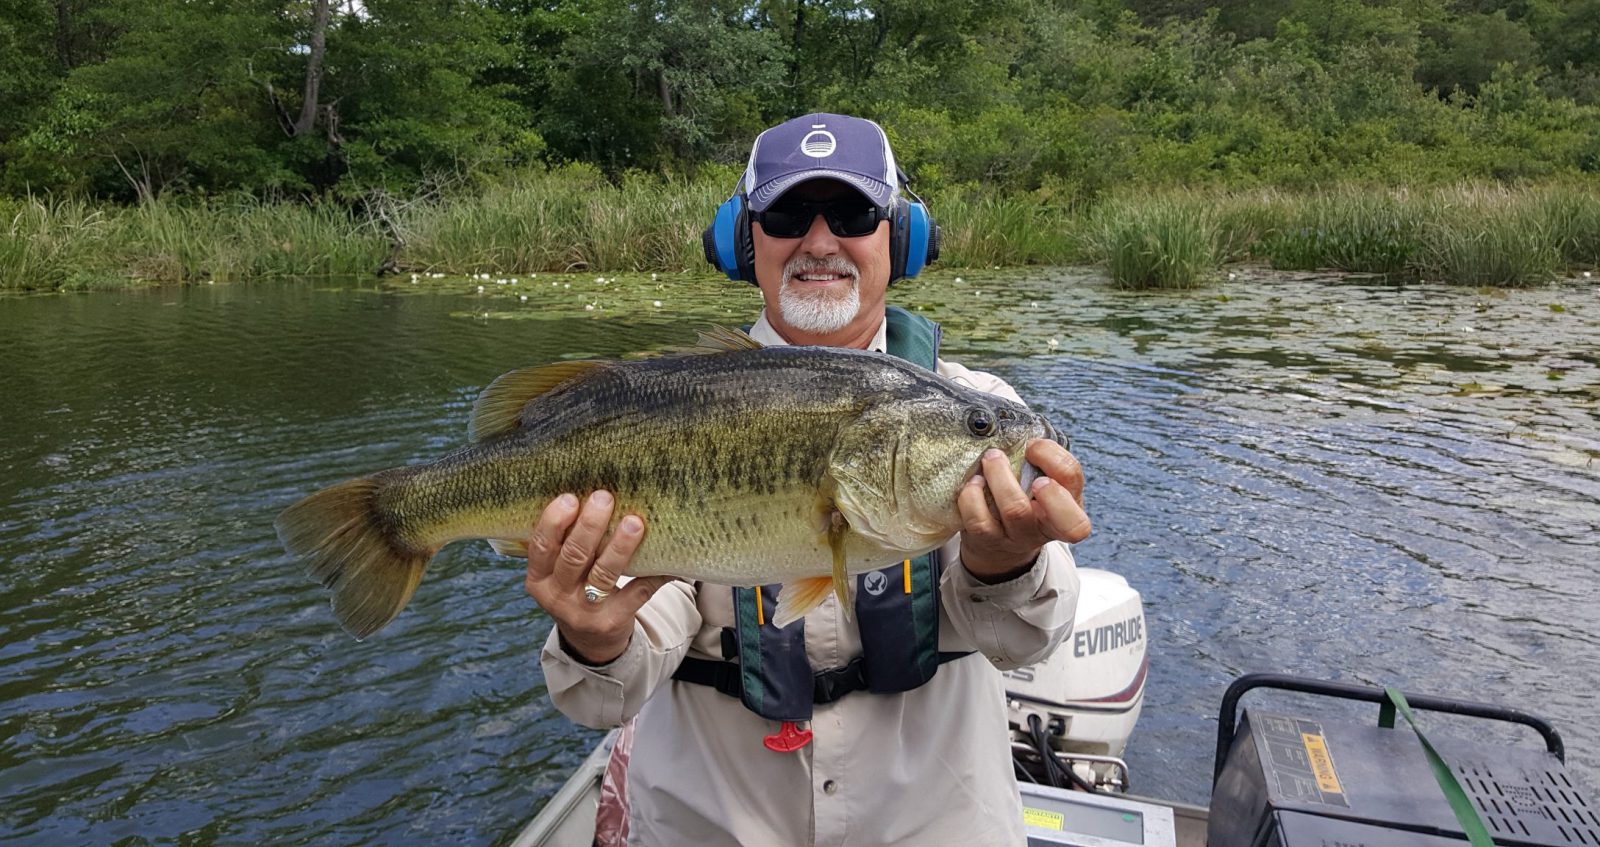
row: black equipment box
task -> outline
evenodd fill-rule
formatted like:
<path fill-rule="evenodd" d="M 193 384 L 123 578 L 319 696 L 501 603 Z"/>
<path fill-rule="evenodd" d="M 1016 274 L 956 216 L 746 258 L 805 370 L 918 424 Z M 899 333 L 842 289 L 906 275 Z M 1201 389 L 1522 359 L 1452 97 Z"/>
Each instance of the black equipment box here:
<path fill-rule="evenodd" d="M 1341 844 L 1364 847 L 1464 847 L 1466 837 L 1431 770 L 1421 743 L 1409 727 L 1389 728 L 1267 713 L 1247 710 L 1237 729 L 1219 738 L 1219 756 L 1230 741 L 1213 785 L 1208 828 L 1208 847 L 1322 847 Z M 1549 750 L 1430 737 L 1444 762 L 1449 765 L 1498 847 L 1600 847 L 1600 805 L 1570 778 L 1562 762 L 1559 738 L 1551 731 Z M 1224 717 L 1232 730 L 1232 706 L 1227 704 Z"/>

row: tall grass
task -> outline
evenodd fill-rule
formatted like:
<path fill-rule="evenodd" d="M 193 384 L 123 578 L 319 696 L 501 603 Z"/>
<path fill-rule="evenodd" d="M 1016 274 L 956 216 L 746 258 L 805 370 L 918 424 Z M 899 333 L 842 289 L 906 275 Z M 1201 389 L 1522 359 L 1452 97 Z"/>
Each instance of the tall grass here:
<path fill-rule="evenodd" d="M 114 262 L 104 253 L 115 226 L 114 215 L 78 201 L 40 198 L 28 198 L 0 204 L 0 289 L 48 289 L 83 285 L 109 270 Z"/>
<path fill-rule="evenodd" d="M 1421 251 L 1420 224 L 1404 193 L 1348 187 L 1300 198 L 1277 227 L 1262 236 L 1260 250 L 1274 268 L 1294 270 L 1332 269 L 1349 272 L 1380 274 L 1400 274 L 1412 267 Z"/>
<path fill-rule="evenodd" d="M 400 214 L 401 266 L 458 273 L 590 270 L 680 270 L 704 263 L 699 234 L 723 197 L 715 179 L 665 181 L 646 177 L 629 178 L 615 185 L 590 168 L 574 167 L 551 171 L 528 173 L 493 186 L 470 199 L 449 199 L 411 206 Z"/>
<path fill-rule="evenodd" d="M 983 267 L 1034 264 L 1062 264 L 1082 261 L 1081 239 L 1082 219 L 1029 195 L 998 196 L 970 191 L 957 191 L 929 200 L 942 233 L 940 263 L 960 267 Z"/>
<path fill-rule="evenodd" d="M 1183 289 L 1197 287 L 1207 280 L 1220 264 L 1219 233 L 1214 213 L 1203 198 L 1191 195 L 1165 194 L 1157 196 L 1110 201 L 1092 213 L 1087 236 L 1091 254 L 1106 267 L 1112 280 L 1119 286 L 1138 289 Z"/>
<path fill-rule="evenodd" d="M 1501 187 L 1471 186 L 1440 192 L 1426 199 L 1423 245 L 1415 266 L 1424 279 L 1437 279 L 1457 284 L 1515 287 L 1539 284 L 1553 280 L 1561 267 L 1559 246 L 1551 231 L 1541 196 L 1525 192 L 1514 192 Z"/>
<path fill-rule="evenodd" d="M 47 289 L 126 285 L 130 281 L 184 282 L 207 278 L 228 279 L 296 275 L 374 273 L 390 251 L 387 241 L 375 227 L 363 223 L 332 204 L 287 204 L 245 200 L 233 202 L 189 203 L 158 199 L 123 208 L 97 208 L 79 201 L 36 197 L 0 204 L 0 289 Z"/>
<path fill-rule="evenodd" d="M 182 281 L 309 275 L 372 275 L 381 268 L 456 274 L 550 271 L 672 271 L 705 269 L 699 236 L 733 181 L 732 171 L 711 168 L 692 180 L 633 174 L 614 182 L 585 166 L 522 173 L 472 193 L 405 201 L 378 199 L 357 210 L 330 202 L 267 202 L 251 199 L 155 200 L 128 207 L 102 206 L 61 198 L 0 199 L 0 289 L 53 289 L 127 284 L 129 280 Z M 1568 269 L 1600 267 L 1600 193 L 1589 182 L 1541 186 L 1464 185 L 1422 191 L 1348 186 L 1298 194 L 1275 189 L 1124 193 L 1086 209 L 1054 204 L 1048 192 L 1001 194 L 978 187 L 956 187 L 927 199 L 944 235 L 940 265 L 955 268 L 1049 264 L 1101 264 L 1120 286 L 1184 289 L 1205 283 L 1224 262 L 1263 261 L 1279 269 L 1331 269 L 1473 285 L 1535 285 Z"/>

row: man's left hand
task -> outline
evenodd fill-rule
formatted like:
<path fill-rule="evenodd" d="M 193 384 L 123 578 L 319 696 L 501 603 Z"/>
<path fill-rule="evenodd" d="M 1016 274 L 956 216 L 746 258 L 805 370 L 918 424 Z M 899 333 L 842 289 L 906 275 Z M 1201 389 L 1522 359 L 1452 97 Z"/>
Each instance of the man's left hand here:
<path fill-rule="evenodd" d="M 958 494 L 958 508 L 963 520 L 961 555 L 963 566 L 979 581 L 993 584 L 1016 578 L 1031 567 L 1044 544 L 1053 540 L 1079 542 L 1090 536 L 1091 522 L 1083 508 L 1084 473 L 1080 464 L 1061 444 L 1043 439 L 1033 439 L 1026 448 L 1026 457 L 1042 474 L 1033 484 L 1031 492 L 1024 492 L 1004 453 L 994 448 L 982 456 L 981 470 Z M 985 497 L 986 488 L 993 502 L 993 509 Z"/>

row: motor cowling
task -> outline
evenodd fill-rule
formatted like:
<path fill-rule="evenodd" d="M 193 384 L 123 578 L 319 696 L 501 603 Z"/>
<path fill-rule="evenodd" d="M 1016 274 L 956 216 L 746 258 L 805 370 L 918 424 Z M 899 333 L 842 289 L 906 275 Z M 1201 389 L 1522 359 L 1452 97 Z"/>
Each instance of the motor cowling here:
<path fill-rule="evenodd" d="M 1081 590 L 1072 633 L 1046 660 L 1005 673 L 1009 720 L 1015 739 L 1029 741 L 1029 716 L 1038 716 L 1051 746 L 1061 753 L 1118 757 L 1122 754 L 1141 710 L 1148 667 L 1146 626 L 1140 595 L 1122 576 L 1098 569 L 1079 568 Z"/>

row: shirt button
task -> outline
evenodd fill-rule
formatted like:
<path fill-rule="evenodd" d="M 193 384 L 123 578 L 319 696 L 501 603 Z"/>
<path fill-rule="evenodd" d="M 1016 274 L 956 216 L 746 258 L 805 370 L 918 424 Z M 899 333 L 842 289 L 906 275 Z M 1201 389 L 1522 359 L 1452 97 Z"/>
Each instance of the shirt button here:
<path fill-rule="evenodd" d="M 836 794 L 838 787 L 836 782 L 830 779 L 825 781 L 823 785 L 823 792 L 830 796 Z"/>

